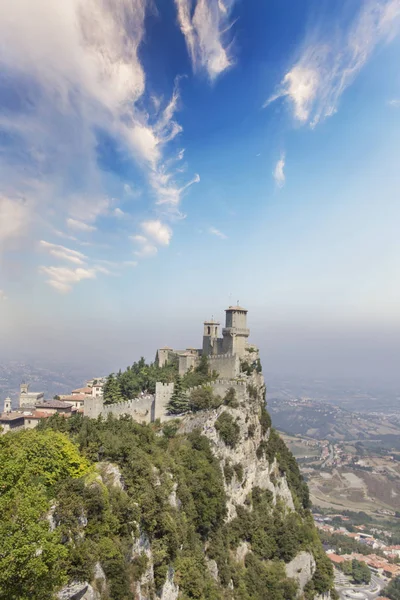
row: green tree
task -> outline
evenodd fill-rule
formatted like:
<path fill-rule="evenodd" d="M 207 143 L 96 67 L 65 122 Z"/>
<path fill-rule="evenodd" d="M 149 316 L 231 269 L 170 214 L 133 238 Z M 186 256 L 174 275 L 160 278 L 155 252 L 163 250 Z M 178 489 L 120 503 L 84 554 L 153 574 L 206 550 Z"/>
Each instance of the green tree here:
<path fill-rule="evenodd" d="M 182 381 L 180 376 L 178 375 L 175 382 L 173 394 L 170 401 L 167 406 L 168 414 L 175 415 L 186 413 L 190 410 L 189 405 L 189 399 L 184 394 L 182 388 Z"/>
<path fill-rule="evenodd" d="M 111 404 L 123 401 L 123 398 L 121 392 L 120 383 L 119 378 L 114 376 L 114 374 L 110 374 L 107 378 L 104 388 L 104 404 Z"/>
<path fill-rule="evenodd" d="M 365 562 L 363 562 L 353 559 L 352 562 L 352 577 L 353 581 L 357 584 L 365 583 L 368 584 L 371 579 L 371 574 L 369 569 Z"/>
<path fill-rule="evenodd" d="M 390 582 L 387 587 L 383 590 L 382 595 L 387 597 L 391 599 L 392 600 L 400 600 L 400 577 L 398 577 L 390 581 Z"/>
<path fill-rule="evenodd" d="M 240 439 L 240 427 L 234 419 L 231 414 L 225 411 L 219 416 L 215 422 L 215 427 L 219 435 L 226 445 L 235 448 Z"/>

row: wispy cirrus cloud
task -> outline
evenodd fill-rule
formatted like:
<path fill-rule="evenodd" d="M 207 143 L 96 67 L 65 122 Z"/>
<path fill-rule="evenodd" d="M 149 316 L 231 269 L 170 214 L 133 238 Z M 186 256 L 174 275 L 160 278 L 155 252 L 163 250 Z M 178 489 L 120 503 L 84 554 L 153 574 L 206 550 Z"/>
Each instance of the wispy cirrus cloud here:
<path fill-rule="evenodd" d="M 212 226 L 208 228 L 208 230 L 210 234 L 225 240 L 228 236 L 224 233 L 218 229 Z"/>
<path fill-rule="evenodd" d="M 295 119 L 302 123 L 308 123 L 313 126 L 336 112 L 342 94 L 353 81 L 369 59 L 377 45 L 391 40 L 400 32 L 400 0 L 368 0 L 361 4 L 358 12 L 348 27 L 332 28 L 333 33 L 325 34 L 315 30 L 308 36 L 298 59 L 285 75 L 278 89 L 265 103 L 264 108 L 279 98 L 286 98 L 290 101 Z"/>
<path fill-rule="evenodd" d="M 284 171 L 285 165 L 285 155 L 283 152 L 281 156 L 275 166 L 273 173 L 273 177 L 278 188 L 279 187 L 280 188 L 284 186 L 285 182 L 285 175 Z"/>
<path fill-rule="evenodd" d="M 393 108 L 400 108 L 400 99 L 392 99 L 388 101 L 389 106 L 391 106 Z"/>
<path fill-rule="evenodd" d="M 222 73 L 234 64 L 234 60 L 229 33 L 231 25 L 230 16 L 235 0 L 175 0 L 180 28 L 184 36 L 194 72 L 205 69 L 210 80 L 214 80 Z"/>
<path fill-rule="evenodd" d="M 11 4 L 0 0 L 0 9 L 5 18 L 0 20 L 0 35 L 7 52 L 0 55 L 0 67 L 5 76 L 0 82 L 0 127 L 5 134 L 0 141 L 0 243 L 30 234 L 34 248 L 43 234 L 39 227 L 58 231 L 59 235 L 82 245 L 104 246 L 104 238 L 112 228 L 105 223 L 110 220 L 123 231 L 122 213 L 133 214 L 129 207 L 142 193 L 134 181 L 119 181 L 120 197 L 124 199 L 123 209 L 117 208 L 118 196 L 115 191 L 120 175 L 103 168 L 98 154 L 103 135 L 140 173 L 143 190 L 155 206 L 162 204 L 166 217 L 172 220 L 188 187 L 199 180 L 198 175 L 182 181 L 182 172 L 175 165 L 184 155 L 177 142 L 182 130 L 176 116 L 180 107 L 179 78 L 174 82 L 170 99 L 151 102 L 145 94 L 146 75 L 138 53 L 144 34 L 146 10 L 150 0 L 78 0 L 56 3 L 51 0 L 17 0 Z M 60 291 L 69 291 L 74 284 L 83 279 L 94 279 L 99 270 L 92 267 L 71 272 L 56 264 L 53 278 L 47 273 L 52 286 Z M 55 243 L 49 254 L 53 259 L 68 260 Z M 33 213 L 37 215 L 35 232 L 28 233 Z M 145 219 L 142 205 L 139 219 Z M 125 245 L 131 244 L 126 231 Z M 153 205 L 145 209 L 153 213 Z M 121 218 L 118 226 L 115 217 Z"/>
<path fill-rule="evenodd" d="M 76 220 L 78 219 L 68 218 L 66 222 L 68 227 L 71 229 L 82 232 L 91 232 L 96 230 L 96 228 L 94 225 L 90 225 L 82 221 Z"/>
<path fill-rule="evenodd" d="M 83 265 L 85 262 L 87 257 L 82 253 L 78 251 L 71 249 L 61 245 L 56 244 L 41 240 L 40 242 L 40 246 L 43 250 L 47 252 L 52 256 L 78 265 Z"/>
<path fill-rule="evenodd" d="M 56 266 L 41 266 L 38 271 L 47 277 L 47 283 L 59 292 L 64 293 L 70 292 L 74 284 L 86 279 L 96 279 L 96 269 L 89 269 L 80 267 L 73 269 L 75 268 Z"/>

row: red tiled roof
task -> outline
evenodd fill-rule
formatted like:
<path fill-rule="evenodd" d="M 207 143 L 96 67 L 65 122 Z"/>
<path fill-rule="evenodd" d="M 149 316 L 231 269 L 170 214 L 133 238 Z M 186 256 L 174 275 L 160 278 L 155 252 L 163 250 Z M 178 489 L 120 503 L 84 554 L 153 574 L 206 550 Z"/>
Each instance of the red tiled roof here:
<path fill-rule="evenodd" d="M 334 554 L 328 554 L 329 559 L 333 562 L 337 564 L 339 564 L 345 562 L 345 558 L 344 558 L 341 556 Z"/>
<path fill-rule="evenodd" d="M 76 401 L 83 400 L 88 397 L 87 396 L 86 394 L 71 394 L 67 395 L 63 395 L 60 397 L 62 401 Z"/>
<path fill-rule="evenodd" d="M 91 395 L 92 393 L 92 388 L 88 387 L 84 387 L 80 388 L 74 389 L 72 393 Z"/>

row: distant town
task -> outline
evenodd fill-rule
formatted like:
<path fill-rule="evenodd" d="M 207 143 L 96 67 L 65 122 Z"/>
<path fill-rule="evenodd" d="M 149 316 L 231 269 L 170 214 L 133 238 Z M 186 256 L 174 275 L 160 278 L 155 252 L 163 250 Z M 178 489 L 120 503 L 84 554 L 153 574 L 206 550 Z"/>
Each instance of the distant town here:
<path fill-rule="evenodd" d="M 44 397 L 44 392 L 31 391 L 29 384 L 24 383 L 20 385 L 20 394 L 17 408 L 13 410 L 11 398 L 7 397 L 4 403 L 4 410 L 0 417 L 0 431 L 3 435 L 8 432 L 23 429 L 31 429 L 36 427 L 41 419 L 45 419 L 57 413 L 65 417 L 69 417 L 77 413 L 84 413 L 85 398 L 98 398 L 103 396 L 103 388 L 106 381 L 106 377 L 98 377 L 88 381 L 84 387 L 78 388 L 73 390 L 68 394 L 55 395 L 53 399 L 46 400 Z"/>

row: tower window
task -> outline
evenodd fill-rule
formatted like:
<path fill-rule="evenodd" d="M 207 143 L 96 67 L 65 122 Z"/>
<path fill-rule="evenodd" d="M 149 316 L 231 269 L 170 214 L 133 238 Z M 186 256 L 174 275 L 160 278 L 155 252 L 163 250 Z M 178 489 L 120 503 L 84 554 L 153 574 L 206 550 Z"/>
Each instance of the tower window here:
<path fill-rule="evenodd" d="M 211 331 L 211 329 L 209 325 L 208 327 L 208 335 L 210 335 Z"/>

